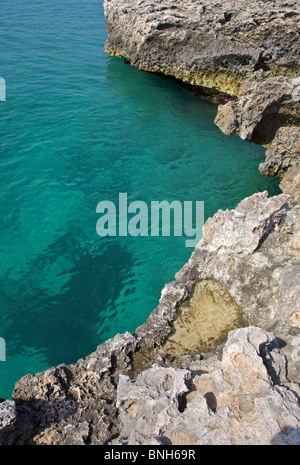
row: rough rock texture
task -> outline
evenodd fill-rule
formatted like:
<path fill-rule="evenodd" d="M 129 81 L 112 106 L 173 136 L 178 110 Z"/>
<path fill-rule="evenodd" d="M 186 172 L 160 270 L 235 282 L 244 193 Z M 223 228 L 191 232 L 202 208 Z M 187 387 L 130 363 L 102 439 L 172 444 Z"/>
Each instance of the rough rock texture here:
<path fill-rule="evenodd" d="M 269 73 L 258 71 L 248 78 L 241 86 L 237 102 L 231 101 L 219 107 L 215 122 L 226 135 L 238 134 L 244 140 L 270 145 L 266 153 L 266 161 L 259 168 L 262 174 L 283 179 L 280 185 L 283 192 L 290 195 L 290 204 L 299 205 L 300 197 L 300 109 L 298 96 L 299 88 L 299 78 L 289 79 L 283 76 L 274 77 Z"/>
<path fill-rule="evenodd" d="M 156 366 L 144 372 L 134 381 L 125 376 L 121 376 L 118 387 L 117 404 L 120 410 L 122 426 L 120 437 L 112 443 L 133 445 L 146 444 L 207 445 L 227 445 L 300 444 L 300 423 L 299 386 L 291 383 L 284 386 L 276 385 L 269 374 L 280 366 L 284 366 L 284 357 L 276 363 L 273 358 L 271 363 L 266 357 L 272 353 L 273 336 L 258 328 L 250 327 L 231 332 L 223 351 L 222 360 L 210 363 L 200 362 L 196 370 L 185 370 L 176 368 L 165 368 Z"/>
<path fill-rule="evenodd" d="M 259 166 L 261 173 L 266 176 L 277 177 L 283 180 L 280 185 L 283 192 L 290 195 L 290 203 L 295 205 L 300 204 L 300 127 L 283 127 L 278 130 L 270 148 L 266 152 L 266 161 Z"/>
<path fill-rule="evenodd" d="M 15 405 L 13 401 L 7 401 L 2 401 L 0 404 L 0 432 L 12 425 L 14 425 L 16 414 Z"/>
<path fill-rule="evenodd" d="M 97 348 L 96 352 L 70 366 L 62 365 L 38 374 L 25 376 L 16 385 L 13 395 L 15 405 L 3 403 L 1 413 L 0 444 L 104 444 L 128 441 L 131 415 L 135 420 L 137 431 L 141 428 L 138 423 L 148 422 L 143 427 L 144 435 L 130 436 L 132 443 L 141 442 L 170 441 L 175 444 L 191 443 L 258 443 L 297 443 L 299 437 L 295 426 L 299 415 L 296 394 L 300 380 L 300 314 L 299 310 L 300 272 L 300 206 L 290 207 L 285 194 L 269 199 L 266 192 L 254 195 L 244 200 L 232 211 L 220 211 L 205 224 L 203 237 L 188 262 L 176 276 L 176 281 L 165 286 L 157 309 L 152 312 L 146 323 L 137 329 L 135 334 L 118 335 Z M 164 343 L 171 334 L 179 305 L 192 296 L 195 283 L 203 279 L 212 279 L 221 283 L 240 306 L 246 326 L 258 326 L 274 334 L 266 335 L 262 329 L 233 332 L 224 349 L 222 363 L 218 359 L 219 348 L 211 354 L 191 354 L 170 358 L 164 351 Z M 134 356 L 143 348 L 150 349 L 155 346 L 157 350 L 150 364 L 159 363 L 164 372 L 145 371 L 137 381 L 128 380 L 132 373 Z M 158 401 L 137 408 L 134 402 L 129 403 L 131 387 L 133 398 L 140 389 L 144 397 L 150 393 Z M 202 386 L 212 378 L 217 387 L 206 389 Z M 197 423 L 189 421 L 197 410 Z M 157 417 L 150 415 L 150 407 L 155 410 Z M 163 425 L 157 434 L 157 420 Z M 211 373 L 208 377 L 201 378 L 203 372 Z M 194 390 L 200 391 L 192 400 Z M 190 406 L 184 407 L 189 397 Z M 156 385 L 165 379 L 161 387 Z M 242 421 L 243 429 L 237 425 Z M 257 433 L 261 428 L 264 434 Z"/>
<path fill-rule="evenodd" d="M 185 0 L 142 1 L 132 0 L 104 0 L 104 11 L 106 18 L 108 37 L 106 48 L 107 53 L 125 58 L 133 66 L 139 69 L 171 75 L 190 84 L 220 91 L 230 95 L 237 95 L 241 82 L 254 71 L 260 69 L 269 70 L 274 74 L 282 74 L 292 77 L 299 68 L 298 32 L 300 25 L 300 13 L 298 1 L 268 0 L 244 0 L 225 2 L 206 0 L 201 1 Z"/>
<path fill-rule="evenodd" d="M 290 207 L 287 195 L 282 194 L 271 198 L 266 192 L 256 194 L 243 200 L 234 210 L 219 211 L 211 218 L 207 220 L 203 230 L 203 236 L 188 262 L 176 276 L 176 282 L 167 285 L 163 291 L 160 305 L 150 316 L 146 323 L 136 330 L 138 338 L 147 338 L 147 343 L 152 337 L 153 345 L 158 342 L 169 333 L 168 324 L 172 319 L 177 306 L 192 294 L 195 282 L 205 279 L 216 280 L 222 284 L 241 308 L 243 318 L 247 324 L 274 331 L 279 335 L 287 335 L 295 323 L 290 319 L 298 307 L 300 287 L 300 206 Z"/>
<path fill-rule="evenodd" d="M 258 71 L 246 80 L 241 86 L 238 96 L 238 102 L 228 102 L 227 104 L 219 106 L 218 112 L 215 122 L 226 135 L 238 134 L 242 139 L 259 143 L 266 144 L 273 140 L 278 129 L 283 126 L 300 125 L 300 118 L 299 103 L 294 100 L 295 80 L 287 78 L 283 76 L 273 77 L 270 72 Z"/>
<path fill-rule="evenodd" d="M 299 205 L 300 203 L 300 171 L 299 167 L 295 168 L 290 168 L 287 172 L 284 178 L 280 184 L 282 191 L 290 195 L 290 202 L 295 205 Z"/>
<path fill-rule="evenodd" d="M 259 170 L 263 175 L 273 177 L 283 178 L 289 169 L 299 167 L 300 163 L 300 127 L 282 127 L 278 130 L 271 146 L 266 152 L 266 161 L 259 166 Z"/>
<path fill-rule="evenodd" d="M 282 178 L 281 186 L 284 194 L 269 199 L 266 191 L 243 200 L 233 211 L 218 211 L 204 226 L 203 237 L 188 262 L 176 276 L 176 281 L 165 286 L 158 306 L 134 334 L 118 335 L 97 348 L 94 353 L 70 366 L 62 365 L 34 375 L 26 375 L 16 385 L 12 400 L 0 403 L 0 444 L 294 444 L 300 444 L 299 426 L 300 340 L 300 265 L 299 78 L 291 79 L 299 69 L 298 34 L 300 17 L 298 1 L 242 0 L 226 3 L 206 0 L 197 1 L 103 0 L 109 38 L 105 47 L 108 53 L 121 56 L 140 69 L 171 75 L 191 84 L 238 97 L 220 108 L 215 122 L 227 134 L 237 134 L 244 139 L 267 144 L 273 141 L 260 168 L 264 174 Z M 197 283 L 203 280 L 216 281 L 226 289 L 239 307 L 244 327 L 231 332 L 227 341 L 210 353 L 168 354 L 166 343 L 175 331 L 175 323 L 181 304 L 192 298 Z M 146 353 L 145 365 L 136 366 L 139 355 Z"/>
<path fill-rule="evenodd" d="M 76 364 L 68 366 L 62 365 L 34 375 L 27 375 L 16 384 L 13 396 L 15 403 L 15 419 L 5 423 L 0 430 L 0 444 L 65 444 L 69 445 L 104 444 L 118 432 L 117 410 L 115 405 L 116 393 L 116 386 L 119 370 L 126 370 L 130 361 L 128 354 L 135 350 L 136 343 L 135 338 L 128 333 L 117 336 L 98 347 L 97 351 L 90 355 L 84 360 L 79 360 Z M 3 406 L 8 412 L 11 417 L 11 404 Z"/>
<path fill-rule="evenodd" d="M 237 134 L 243 139 L 266 145 L 274 140 L 267 164 L 263 169 L 263 174 L 282 177 L 282 168 L 272 174 L 271 164 L 278 163 L 279 150 L 285 150 L 283 165 L 286 176 L 281 183 L 282 191 L 290 195 L 290 202 L 295 205 L 299 203 L 300 174 L 296 160 L 300 158 L 299 147 L 296 140 L 291 145 L 290 136 L 281 128 L 294 126 L 294 132 L 300 124 L 299 94 L 300 90 L 300 64 L 299 41 L 300 13 L 299 2 L 278 0 L 259 0 L 222 2 L 206 0 L 200 1 L 185 0 L 180 2 L 173 0 L 162 0 L 157 2 L 130 0 L 103 0 L 108 36 L 106 47 L 107 53 L 122 57 L 133 66 L 139 69 L 173 76 L 206 92 L 221 93 L 238 97 L 238 101 L 232 100 L 220 107 L 215 122 L 226 135 Z M 271 162 L 272 153 L 277 161 Z M 299 140 L 299 134 L 293 133 Z"/>

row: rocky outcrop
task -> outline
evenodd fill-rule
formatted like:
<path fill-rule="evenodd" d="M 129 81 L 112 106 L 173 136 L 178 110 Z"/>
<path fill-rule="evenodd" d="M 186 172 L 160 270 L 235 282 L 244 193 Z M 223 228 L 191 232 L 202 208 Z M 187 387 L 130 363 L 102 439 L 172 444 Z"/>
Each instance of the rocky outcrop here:
<path fill-rule="evenodd" d="M 266 176 L 277 177 L 283 180 L 280 185 L 283 192 L 290 195 L 289 202 L 295 205 L 300 204 L 300 127 L 293 127 L 283 127 L 278 130 L 271 146 L 266 152 L 266 161 L 259 166 L 261 173 Z"/>
<path fill-rule="evenodd" d="M 286 168 L 289 158 L 294 160 L 289 170 L 285 169 L 285 177 L 281 184 L 282 191 L 289 194 L 291 203 L 295 205 L 299 202 L 300 172 L 294 165 L 295 159 L 299 157 L 299 145 L 295 142 L 292 149 L 289 135 L 282 132 L 285 127 L 299 127 L 300 121 L 299 99 L 300 79 L 297 75 L 300 71 L 300 61 L 298 35 L 300 23 L 300 12 L 299 5 L 296 1 L 261 0 L 222 2 L 206 0 L 196 2 L 189 0 L 178 2 L 174 0 L 166 0 L 159 2 L 129 0 L 104 0 L 104 11 L 106 19 L 108 38 L 105 48 L 108 54 L 120 56 L 136 68 L 172 76 L 199 89 L 204 93 L 215 93 L 238 97 L 220 106 L 215 122 L 226 135 L 237 134 L 243 139 L 265 145 L 270 145 L 274 139 L 271 152 L 267 155 L 269 168 L 263 168 L 263 173 L 270 176 L 270 159 L 272 152 L 278 161 L 278 144 L 285 149 L 284 163 Z"/>
<path fill-rule="evenodd" d="M 51 445 L 60 444 L 71 445 L 104 444 L 118 432 L 118 416 L 116 406 L 116 388 L 119 370 L 125 371 L 130 361 L 129 354 L 135 350 L 136 338 L 126 332 L 124 335 L 118 335 L 113 339 L 106 342 L 84 360 L 80 360 L 74 365 L 62 365 L 50 369 L 45 372 L 26 376 L 17 383 L 13 394 L 15 414 L 12 420 L 12 404 L 5 402 L 0 407 L 0 417 L 9 418 L 0 430 L 0 444 L 36 444 Z"/>
<path fill-rule="evenodd" d="M 300 172 L 299 168 L 292 168 L 287 171 L 287 172 L 284 178 L 280 184 L 282 191 L 287 193 L 290 197 L 290 202 L 295 205 L 299 205 L 300 203 Z"/>
<path fill-rule="evenodd" d="M 195 2 L 191 0 L 166 0 L 160 2 L 129 0 L 104 0 L 104 10 L 106 18 L 108 37 L 106 48 L 107 53 L 122 57 L 138 69 L 170 75 L 190 84 L 236 96 L 240 85 L 247 76 L 260 69 L 269 70 L 275 75 L 280 74 L 292 77 L 299 68 L 298 33 L 300 22 L 299 4 L 295 1 L 271 0 L 243 0 L 227 2 L 204 0 Z"/>
<path fill-rule="evenodd" d="M 260 165 L 259 170 L 266 176 L 278 177 L 282 179 L 280 186 L 283 192 L 290 195 L 290 202 L 294 205 L 299 204 L 300 178 L 300 107 L 298 99 L 299 85 L 299 78 L 289 79 L 283 76 L 274 77 L 269 73 L 258 71 L 248 78 L 241 86 L 237 101 L 231 101 L 219 107 L 215 122 L 220 129 L 227 135 L 237 134 L 242 139 L 270 146 L 266 153 L 266 161 Z"/>
<path fill-rule="evenodd" d="M 300 419 L 299 384 L 287 380 L 287 367 L 289 357 L 283 348 L 283 341 L 259 328 L 247 327 L 230 332 L 220 359 L 213 353 L 204 358 L 181 357 L 175 366 L 168 366 L 162 359 L 133 380 L 126 375 L 120 374 L 114 387 L 94 364 L 89 371 L 85 365 L 85 376 L 79 382 L 69 374 L 79 370 L 79 363 L 69 367 L 62 366 L 35 376 L 35 387 L 31 386 L 31 394 L 27 400 L 6 401 L 0 404 L 0 418 L 1 422 L 0 439 L 2 444 L 59 444 L 74 445 L 83 444 L 136 445 L 144 444 L 157 445 L 171 444 L 176 445 L 300 444 L 299 423 Z M 90 356 L 97 361 L 107 348 L 115 348 L 115 368 L 119 369 L 119 355 L 128 351 L 128 338 L 117 336 Z M 111 360 L 106 359 L 107 367 L 106 373 L 116 380 L 116 373 L 111 372 Z M 26 398 L 31 379 L 26 378 L 19 383 L 19 388 L 27 388 Z M 300 360 L 299 340 L 292 354 L 295 359 Z"/>
<path fill-rule="evenodd" d="M 266 161 L 259 166 L 259 169 L 262 174 L 266 176 L 277 177 L 281 179 L 284 177 L 289 169 L 299 167 L 300 163 L 300 127 L 290 126 L 292 127 L 282 127 L 278 130 L 271 146 L 266 152 Z"/>
<path fill-rule="evenodd" d="M 273 331 L 279 336 L 287 335 L 294 325 L 292 316 L 297 308 L 300 289 L 299 275 L 300 269 L 300 228 L 300 206 L 290 207 L 287 196 L 283 194 L 269 199 L 268 194 L 264 192 L 252 196 L 242 201 L 234 210 L 220 211 L 207 221 L 203 230 L 203 237 L 183 269 L 176 274 L 176 282 L 169 285 L 163 290 L 161 304 L 150 316 L 147 322 L 135 332 L 141 338 L 153 338 L 153 344 L 160 342 L 161 335 L 165 336 L 169 330 L 166 323 L 173 318 L 174 311 L 182 301 L 188 299 L 193 293 L 195 282 L 208 279 L 218 281 L 225 287 L 241 309 L 243 319 L 247 324 L 260 327 L 268 331 Z"/>
<path fill-rule="evenodd" d="M 284 369 L 286 359 L 280 353 L 273 336 L 258 328 L 249 327 L 230 332 L 221 360 L 200 361 L 190 369 L 170 368 L 155 366 L 139 375 L 135 381 L 121 375 L 117 392 L 117 405 L 120 409 L 122 427 L 119 438 L 112 444 L 151 445 L 171 444 L 182 445 L 231 445 L 300 444 L 300 423 L 299 386 L 295 384 L 277 385 L 271 378 L 272 370 Z M 274 351 L 278 359 L 273 357 Z"/>
<path fill-rule="evenodd" d="M 0 444 L 160 444 L 300 444 L 299 426 L 300 414 L 300 314 L 299 305 L 300 281 L 299 128 L 299 78 L 292 78 L 299 68 L 298 35 L 300 17 L 298 3 L 293 1 L 254 0 L 225 3 L 215 1 L 169 0 L 157 2 L 130 0 L 103 0 L 108 32 L 107 52 L 124 58 L 139 69 L 170 75 L 203 89 L 238 97 L 219 107 L 216 123 L 227 134 L 237 134 L 244 139 L 269 145 L 265 162 L 260 167 L 262 174 L 280 177 L 283 194 L 269 199 L 266 191 L 243 200 L 234 210 L 218 211 L 204 226 L 203 237 L 186 265 L 177 273 L 175 281 L 165 286 L 158 306 L 133 334 L 118 335 L 97 348 L 94 353 L 72 365 L 61 365 L 40 373 L 23 377 L 15 386 L 13 401 L 0 402 Z M 206 338 L 215 346 L 198 344 L 200 336 L 197 326 L 206 324 Z"/>
<path fill-rule="evenodd" d="M 273 140 L 278 130 L 283 126 L 300 125 L 300 116 L 299 103 L 293 98 L 297 80 L 293 79 L 289 79 L 283 76 L 274 77 L 269 73 L 260 71 L 255 73 L 242 84 L 236 102 L 231 101 L 224 105 L 219 106 L 218 112 L 215 122 L 226 135 L 238 134 L 243 140 L 251 141 L 262 144 L 268 144 Z"/>
<path fill-rule="evenodd" d="M 298 305 L 300 286 L 300 206 L 290 207 L 285 194 L 268 199 L 267 193 L 261 193 L 244 200 L 233 211 L 220 211 L 205 224 L 203 237 L 188 262 L 176 276 L 176 281 L 165 286 L 158 307 L 151 314 L 146 323 L 138 328 L 134 334 L 119 335 L 97 348 L 96 352 L 70 366 L 62 365 L 38 374 L 25 376 L 16 385 L 13 395 L 14 403 L 3 402 L 0 412 L 1 421 L 0 444 L 67 444 L 158 443 L 225 443 L 298 443 L 299 437 L 295 424 L 299 421 L 298 390 L 300 366 L 300 315 Z M 176 321 L 180 314 L 181 307 L 193 299 L 197 283 L 206 280 L 216 281 L 226 288 L 240 309 L 245 328 L 233 331 L 225 346 L 221 361 L 218 356 L 226 338 L 210 353 L 183 351 L 169 353 L 168 342 L 176 332 Z M 197 413 L 197 423 L 189 421 L 193 411 Z M 146 354 L 146 363 L 141 363 L 141 355 Z M 150 391 L 154 400 L 147 402 Z M 263 329 L 251 329 L 247 326 L 258 326 Z"/>

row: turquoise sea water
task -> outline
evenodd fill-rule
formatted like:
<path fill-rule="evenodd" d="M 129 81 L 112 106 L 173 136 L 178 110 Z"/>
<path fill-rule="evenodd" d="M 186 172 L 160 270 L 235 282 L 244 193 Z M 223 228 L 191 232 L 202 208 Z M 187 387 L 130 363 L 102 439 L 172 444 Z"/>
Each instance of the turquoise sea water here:
<path fill-rule="evenodd" d="M 190 93 L 178 83 L 132 69 L 121 60 L 104 55 L 106 32 L 101 2 L 93 0 L 1 0 L 0 35 L 1 51 L 0 74 L 6 81 L 7 91 L 6 102 L 0 102 L 0 169 L 1 185 L 0 202 L 1 224 L 0 261 L 0 336 L 6 340 L 6 362 L 0 362 L 0 397 L 9 399 L 16 381 L 25 374 L 41 371 L 61 363 L 71 363 L 95 350 L 96 346 L 119 332 L 132 331 L 143 322 L 157 305 L 163 285 L 174 279 L 174 275 L 190 256 L 192 250 L 185 247 L 185 237 L 111 238 L 100 239 L 96 233 L 96 205 L 103 200 L 117 201 L 119 192 L 128 193 L 129 200 L 180 200 L 205 201 L 205 219 L 219 209 L 234 208 L 241 199 L 257 191 L 268 190 L 271 195 L 278 193 L 278 182 L 260 175 L 258 165 L 264 158 L 264 149 L 234 137 L 225 137 L 213 123 L 217 106 Z"/>

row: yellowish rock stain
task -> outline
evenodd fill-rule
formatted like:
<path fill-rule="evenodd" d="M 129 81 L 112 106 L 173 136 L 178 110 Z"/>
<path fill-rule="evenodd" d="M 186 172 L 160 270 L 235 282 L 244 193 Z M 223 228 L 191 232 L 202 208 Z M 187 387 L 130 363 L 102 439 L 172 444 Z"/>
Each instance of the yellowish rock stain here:
<path fill-rule="evenodd" d="M 191 298 L 179 306 L 175 320 L 173 324 L 173 331 L 163 344 L 154 348 L 142 348 L 133 354 L 133 377 L 149 367 L 156 356 L 160 354 L 166 354 L 175 357 L 179 355 L 190 355 L 208 352 L 214 349 L 221 343 L 226 340 L 228 332 L 243 325 L 239 307 L 222 284 L 216 281 L 210 280 L 203 280 L 196 284 Z"/>

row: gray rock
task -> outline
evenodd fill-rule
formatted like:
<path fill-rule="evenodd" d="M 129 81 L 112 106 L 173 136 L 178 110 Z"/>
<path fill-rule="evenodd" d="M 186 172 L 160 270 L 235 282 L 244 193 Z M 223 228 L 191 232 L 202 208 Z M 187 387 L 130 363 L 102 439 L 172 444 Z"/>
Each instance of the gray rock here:
<path fill-rule="evenodd" d="M 187 264 L 177 274 L 174 282 L 165 286 L 158 306 L 134 334 L 119 335 L 98 347 L 94 353 L 70 366 L 62 365 L 38 374 L 25 376 L 16 385 L 13 395 L 14 402 L 0 404 L 0 443 L 9 444 L 299 444 L 299 406 L 300 314 L 298 305 L 300 286 L 300 234 L 299 177 L 296 139 L 299 121 L 299 111 L 296 104 L 292 77 L 299 67 L 297 26 L 299 22 L 299 7 L 297 1 L 252 1 L 249 15 L 249 1 L 226 3 L 205 0 L 200 2 L 167 0 L 160 2 L 129 0 L 103 0 L 109 38 L 105 47 L 108 53 L 121 56 L 140 69 L 172 75 L 191 84 L 240 97 L 220 107 L 216 121 L 226 134 L 238 134 L 245 139 L 260 142 L 275 140 L 268 152 L 264 170 L 273 175 L 285 175 L 281 184 L 285 194 L 269 199 L 267 191 L 243 200 L 233 211 L 220 211 L 206 222 L 201 240 Z M 216 281 L 224 286 L 239 307 L 245 328 L 231 332 L 224 347 L 218 347 L 210 354 L 182 354 L 173 360 L 164 356 L 163 345 L 172 333 L 181 304 L 192 298 L 196 283 L 203 280 Z M 134 356 L 142 350 L 155 350 L 157 364 L 148 370 L 142 369 L 136 380 L 128 378 L 132 373 Z M 281 73 L 287 76 L 275 77 L 271 74 Z"/>
<path fill-rule="evenodd" d="M 189 371 L 170 368 L 166 368 L 156 367 L 138 376 L 137 381 L 132 381 L 128 376 L 121 376 L 118 385 L 118 396 L 117 405 L 120 409 L 122 426 L 124 431 L 116 442 L 120 443 L 124 442 L 135 445 L 144 444 L 153 444 L 160 431 L 164 426 L 166 421 L 169 417 L 173 418 L 177 417 L 183 402 L 182 398 L 184 394 L 188 392 L 187 381 L 190 376 Z M 125 439 L 122 438 L 123 434 L 125 434 Z"/>
<path fill-rule="evenodd" d="M 134 351 L 136 344 L 135 338 L 129 332 L 123 335 L 119 335 L 98 347 L 94 353 L 72 365 L 62 365 L 34 375 L 27 375 L 17 382 L 13 394 L 16 405 L 17 421 L 12 432 L 6 428 L 0 430 L 0 443 L 9 444 L 102 444 L 118 432 L 117 410 L 115 405 L 116 393 L 119 372 L 125 370 L 130 363 L 129 354 Z"/>
<path fill-rule="evenodd" d="M 262 144 L 268 144 L 273 140 L 278 130 L 284 126 L 299 125 L 300 121 L 299 104 L 294 100 L 293 93 L 295 88 L 293 79 L 289 79 L 283 76 L 273 77 L 270 72 L 263 72 L 262 70 L 255 73 L 243 82 L 240 88 L 237 102 L 229 102 L 224 105 L 220 105 L 218 111 L 215 122 L 220 129 L 227 135 L 238 134 L 242 139 Z M 274 141 L 273 152 L 278 150 L 276 145 L 282 145 L 279 132 L 278 138 Z M 289 144 L 293 144 L 293 142 L 286 140 L 285 145 Z M 293 137 L 297 137 L 296 132 Z M 290 134 L 285 136 L 289 138 Z"/>
<path fill-rule="evenodd" d="M 17 411 L 13 415 L 4 408 L 2 422 L 4 426 L 0 431 L 0 444 L 105 444 L 109 443 L 164 444 L 171 442 L 178 444 L 196 444 L 273 443 L 296 443 L 298 439 L 294 423 L 298 417 L 300 315 L 298 309 L 300 265 L 300 206 L 290 207 L 284 194 L 270 199 L 265 191 L 245 199 L 232 211 L 220 211 L 205 223 L 203 237 L 188 262 L 176 276 L 176 281 L 165 286 L 158 307 L 152 313 L 146 323 L 137 329 L 135 334 L 118 335 L 97 348 L 94 353 L 70 366 L 62 365 L 38 374 L 24 376 L 16 385 L 13 395 Z M 180 305 L 192 296 L 196 282 L 207 279 L 217 281 L 223 285 L 240 307 L 245 326 L 260 326 L 255 329 L 247 328 L 232 332 L 219 360 L 219 348 L 206 356 L 199 354 L 181 355 L 175 360 L 164 358 L 162 346 L 172 332 Z M 155 349 L 159 365 L 148 371 L 142 368 L 136 381 L 130 379 L 134 356 L 142 349 Z M 273 332 L 271 337 L 262 329 Z M 262 428 L 264 435 L 257 434 Z M 147 401 L 149 395 L 154 402 Z M 247 422 L 240 428 L 241 421 Z M 266 417 L 269 423 L 265 426 Z"/>
<path fill-rule="evenodd" d="M 122 56 L 133 66 L 140 69 L 170 75 L 196 86 L 200 86 L 231 95 L 237 95 L 239 87 L 246 77 L 258 69 L 270 70 L 274 73 L 292 76 L 299 67 L 298 34 L 300 17 L 299 4 L 295 1 L 272 0 L 268 1 L 255 0 L 224 3 L 214 0 L 193 1 L 189 0 L 165 0 L 161 2 L 130 0 L 104 0 L 104 7 L 108 36 L 106 47 L 107 54 Z"/>
<path fill-rule="evenodd" d="M 259 169 L 263 175 L 267 176 L 276 177 L 283 179 L 280 185 L 282 191 L 290 196 L 289 200 L 291 204 L 296 205 L 300 203 L 300 128 L 292 126 L 293 127 L 283 127 L 278 130 L 270 148 L 266 152 L 266 161 L 259 166 Z"/>
<path fill-rule="evenodd" d="M 278 177 L 282 179 L 280 186 L 283 192 L 289 195 L 289 200 L 292 205 L 300 204 L 300 131 L 299 127 L 300 119 L 300 109 L 298 101 L 294 101 L 295 80 L 286 78 L 282 76 L 274 77 L 267 73 L 259 71 L 245 81 L 241 86 L 237 102 L 230 102 L 219 106 L 215 122 L 226 135 L 238 134 L 241 138 L 263 144 L 271 144 L 266 152 L 266 161 L 259 166 L 260 172 L 266 176 Z"/>
<path fill-rule="evenodd" d="M 300 170 L 298 166 L 293 168 L 289 168 L 280 184 L 280 187 L 283 192 L 289 195 L 290 200 L 289 200 L 291 204 L 295 205 L 299 205 L 300 203 Z"/>
<path fill-rule="evenodd" d="M 266 343 L 271 343 L 274 338 L 259 328 L 250 327 L 232 331 L 224 348 L 221 363 L 210 367 L 210 371 L 199 374 L 177 369 L 155 367 L 143 372 L 134 382 L 125 376 L 121 377 L 118 387 L 117 404 L 120 410 L 122 426 L 120 436 L 112 444 L 146 444 L 205 445 L 244 444 L 253 445 L 276 444 L 300 444 L 300 433 L 299 429 L 300 409 L 298 395 L 288 386 L 275 386 L 261 355 L 262 346 L 268 353 Z"/>
<path fill-rule="evenodd" d="M 12 401 L 7 400 L 0 403 L 0 445 L 2 442 L 2 438 L 3 434 L 6 434 L 13 430 L 16 420 L 16 410 L 15 403 Z"/>
<path fill-rule="evenodd" d="M 278 336 L 287 335 L 293 326 L 292 317 L 297 308 L 297 303 L 300 289 L 299 234 L 299 207 L 290 208 L 285 195 L 269 198 L 267 192 L 254 195 L 244 200 L 232 211 L 220 211 L 207 221 L 203 230 L 203 238 L 198 245 L 187 264 L 176 275 L 175 289 L 177 286 L 186 287 L 186 293 L 191 293 L 195 282 L 204 279 L 211 279 L 220 282 L 229 292 L 240 307 L 244 321 L 249 325 L 258 326 L 268 330 L 275 331 Z M 136 331 L 138 337 L 142 337 L 148 325 L 148 323 Z"/>
<path fill-rule="evenodd" d="M 282 127 L 277 132 L 272 144 L 266 152 L 266 161 L 259 166 L 259 170 L 263 175 L 273 177 L 283 178 L 288 170 L 300 166 L 300 127 Z"/>

